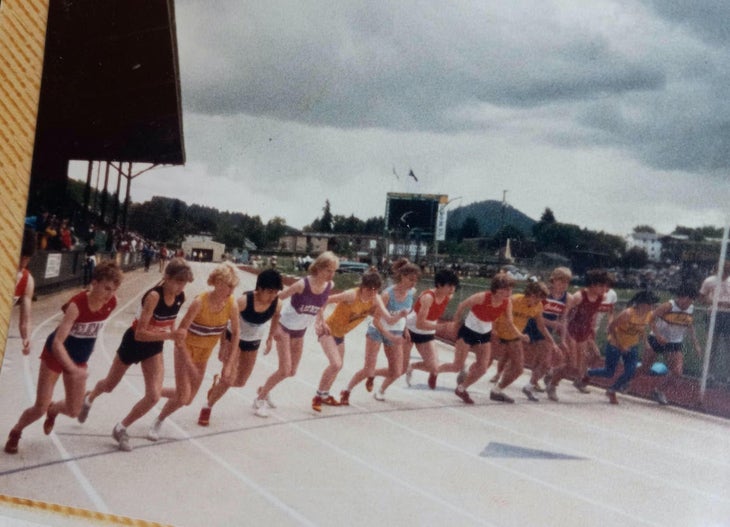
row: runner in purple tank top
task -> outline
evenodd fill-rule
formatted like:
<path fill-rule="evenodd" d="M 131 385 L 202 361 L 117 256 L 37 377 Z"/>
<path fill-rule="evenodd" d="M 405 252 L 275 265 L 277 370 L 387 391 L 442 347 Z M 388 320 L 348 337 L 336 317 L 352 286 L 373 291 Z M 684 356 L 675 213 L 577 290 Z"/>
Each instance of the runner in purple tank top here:
<path fill-rule="evenodd" d="M 314 322 L 318 336 L 323 330 L 322 309 L 326 303 L 333 285 L 332 279 L 339 265 L 339 260 L 334 253 L 327 251 L 319 255 L 309 267 L 309 275 L 287 287 L 278 295 L 281 300 L 290 299 L 282 308 L 279 326 L 274 336 L 279 360 L 278 368 L 258 390 L 258 395 L 252 404 L 258 417 L 267 417 L 269 408 L 275 407 L 269 396 L 270 391 L 279 383 L 288 377 L 295 376 L 302 354 L 304 336 L 308 327 Z"/>

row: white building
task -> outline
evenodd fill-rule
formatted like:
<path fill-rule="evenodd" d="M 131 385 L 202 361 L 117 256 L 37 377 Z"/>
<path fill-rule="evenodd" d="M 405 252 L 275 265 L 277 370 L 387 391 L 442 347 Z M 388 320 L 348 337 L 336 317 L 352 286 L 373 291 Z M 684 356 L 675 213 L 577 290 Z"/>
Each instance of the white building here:
<path fill-rule="evenodd" d="M 642 232 L 633 232 L 626 237 L 627 245 L 627 249 L 638 247 L 644 249 L 648 256 L 648 260 L 654 262 L 659 262 L 661 259 L 662 244 L 660 240 L 661 235 L 656 233 Z"/>
<path fill-rule="evenodd" d="M 181 246 L 187 258 L 196 261 L 209 261 L 218 262 L 222 261 L 225 248 L 224 244 L 212 241 L 212 235 L 201 234 L 199 235 L 188 235 Z"/>

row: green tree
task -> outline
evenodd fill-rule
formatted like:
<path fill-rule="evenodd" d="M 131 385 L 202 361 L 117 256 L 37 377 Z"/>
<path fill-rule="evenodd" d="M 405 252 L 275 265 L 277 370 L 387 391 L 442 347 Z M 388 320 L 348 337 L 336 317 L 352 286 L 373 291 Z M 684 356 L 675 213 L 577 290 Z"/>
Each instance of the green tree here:
<path fill-rule="evenodd" d="M 645 225 L 641 224 L 643 225 L 638 225 L 634 227 L 633 232 L 636 233 L 647 233 L 656 234 L 656 230 L 652 227 L 648 225 Z"/>
<path fill-rule="evenodd" d="M 633 247 L 626 251 L 626 252 L 621 260 L 621 267 L 638 269 L 647 265 L 648 261 L 648 255 L 645 249 L 638 247 Z"/>
<path fill-rule="evenodd" d="M 476 238 L 480 236 L 480 229 L 478 220 L 472 216 L 467 216 L 458 231 L 457 238 L 459 242 L 466 238 Z"/>

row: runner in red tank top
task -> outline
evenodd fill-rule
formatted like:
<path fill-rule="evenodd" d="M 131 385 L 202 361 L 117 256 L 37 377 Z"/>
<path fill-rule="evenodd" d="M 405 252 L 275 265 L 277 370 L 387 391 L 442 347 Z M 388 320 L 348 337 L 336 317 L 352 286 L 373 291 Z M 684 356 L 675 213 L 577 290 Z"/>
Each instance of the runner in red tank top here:
<path fill-rule="evenodd" d="M 574 377 L 574 386 L 582 393 L 590 393 L 582 380 L 586 373 L 586 355 L 587 341 L 592 335 L 594 318 L 612 281 L 608 273 L 604 270 L 595 269 L 586 272 L 586 287 L 572 296 L 566 311 L 568 320 L 566 346 L 566 359 L 565 364 L 554 371 L 550 384 L 547 388 L 548 397 L 554 401 L 558 401 L 556 390 L 561 379 L 572 373 Z"/>

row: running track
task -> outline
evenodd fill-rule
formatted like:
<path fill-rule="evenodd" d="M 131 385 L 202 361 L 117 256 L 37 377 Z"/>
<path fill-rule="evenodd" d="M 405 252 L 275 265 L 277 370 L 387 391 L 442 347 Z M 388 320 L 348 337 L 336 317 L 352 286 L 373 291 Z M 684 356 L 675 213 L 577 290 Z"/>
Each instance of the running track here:
<path fill-rule="evenodd" d="M 324 408 L 321 415 L 311 411 L 310 401 L 326 361 L 316 341 L 308 335 L 298 375 L 280 384 L 271 394 L 278 407 L 267 420 L 253 416 L 250 406 L 255 390 L 276 366 L 276 355 L 261 356 L 247 387 L 229 392 L 215 407 L 209 428 L 198 427 L 196 418 L 207 387 L 220 365 L 213 354 L 203 387 L 192 405 L 177 412 L 164 425 L 160 442 L 152 443 L 143 438 L 155 415 L 150 414 L 130 428 L 134 451 L 120 453 L 109 433 L 143 391 L 141 371 L 134 366 L 114 393 L 98 398 L 85 425 L 61 416 L 51 437 L 44 436 L 40 420 L 25 430 L 17 456 L 0 453 L 0 494 L 62 505 L 41 512 L 0 501 L 0 525 L 86 525 L 69 511 L 80 509 L 179 526 L 282 525 L 395 525 L 576 526 L 593 525 L 707 527 L 730 526 L 730 421 L 623 396 L 620 406 L 611 406 L 597 387 L 587 396 L 561 385 L 561 402 L 529 403 L 519 392 L 523 378 L 507 390 L 517 401 L 513 406 L 489 401 L 489 372 L 471 391 L 477 404 L 467 407 L 453 395 L 454 376 L 442 374 L 436 391 L 426 388 L 426 375 L 416 372 L 410 389 L 401 379 L 389 390 L 387 403 L 376 402 L 362 385 L 353 391 L 350 407 Z M 33 402 L 42 342 L 59 321 L 59 307 L 73 292 L 67 291 L 39 299 L 34 305 L 32 353 L 27 359 L 21 355 L 16 320 L 12 320 L 5 362 L 0 373 L 0 433 L 4 439 L 22 410 Z M 104 376 L 123 332 L 132 319 L 142 293 L 160 277 L 156 270 L 128 272 L 119 293 L 119 307 L 107 324 L 90 363 L 89 384 Z M 361 365 L 365 324 L 348 335 L 345 365 L 334 387 L 337 393 Z M 187 288 L 188 299 L 203 289 L 212 264 L 193 264 L 197 280 Z M 253 285 L 254 277 L 244 272 L 237 293 Z M 172 353 L 166 346 L 167 382 L 172 382 Z M 442 360 L 449 358 L 452 348 L 439 342 Z M 109 515 L 109 524 L 123 521 Z"/>

